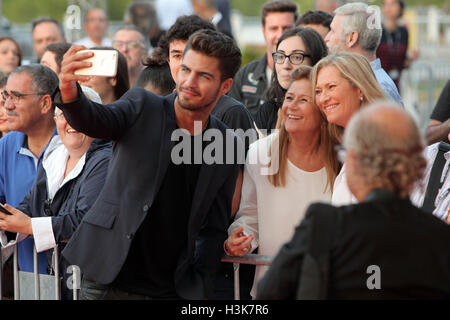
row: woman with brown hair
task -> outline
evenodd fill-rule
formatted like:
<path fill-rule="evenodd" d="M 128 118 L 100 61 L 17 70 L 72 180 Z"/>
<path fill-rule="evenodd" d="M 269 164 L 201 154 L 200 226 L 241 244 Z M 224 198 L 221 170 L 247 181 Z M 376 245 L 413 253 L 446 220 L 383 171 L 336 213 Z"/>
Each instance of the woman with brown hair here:
<path fill-rule="evenodd" d="M 360 54 L 345 52 L 340 52 L 328 56 L 324 58 L 315 65 L 312 71 L 312 80 L 314 96 L 314 102 L 326 117 L 329 124 L 329 130 L 332 135 L 340 140 L 344 129 L 353 115 L 362 107 L 379 99 L 387 99 L 378 82 L 367 59 Z M 332 201 L 332 205 L 341 205 L 355 203 L 356 200 L 348 189 L 345 178 L 345 163 L 334 183 Z"/>
<path fill-rule="evenodd" d="M 9 131 L 6 110 L 4 106 L 5 102 L 0 96 L 0 138 L 7 134 Z M 4 75 L 0 75 L 0 92 L 3 91 L 6 85 L 8 77 Z"/>
<path fill-rule="evenodd" d="M 302 220 L 306 207 L 311 203 L 317 201 L 330 202 L 333 182 L 339 170 L 339 165 L 334 152 L 335 139 L 328 134 L 326 118 L 313 103 L 312 86 L 310 78 L 311 67 L 303 66 L 293 72 L 291 84 L 286 93 L 282 107 L 283 118 L 280 131 L 259 140 L 250 146 L 244 173 L 240 206 L 234 222 L 229 228 L 229 237 L 223 245 L 227 254 L 235 256 L 242 256 L 258 247 L 258 254 L 275 255 L 283 243 L 289 240 L 293 233 L 296 225 Z M 265 272 L 266 267 L 257 266 L 251 295 L 255 298 L 257 282 Z"/>
<path fill-rule="evenodd" d="M 326 45 L 318 33 L 313 29 L 301 27 L 297 27 L 286 30 L 280 38 L 277 44 L 276 51 L 272 53 L 274 64 L 274 70 L 269 88 L 266 92 L 266 102 L 260 106 L 255 117 L 255 122 L 258 129 L 272 131 L 272 129 L 279 128 L 281 118 L 277 115 L 281 114 L 281 107 L 284 101 L 284 96 L 291 82 L 291 75 L 293 71 L 302 66 L 313 66 L 321 59 L 327 55 L 327 50 Z"/>
<path fill-rule="evenodd" d="M 9 37 L 0 37 L 0 69 L 4 74 L 8 75 L 16 68 L 21 65 L 22 54 L 21 49 L 19 45 L 13 38 Z"/>

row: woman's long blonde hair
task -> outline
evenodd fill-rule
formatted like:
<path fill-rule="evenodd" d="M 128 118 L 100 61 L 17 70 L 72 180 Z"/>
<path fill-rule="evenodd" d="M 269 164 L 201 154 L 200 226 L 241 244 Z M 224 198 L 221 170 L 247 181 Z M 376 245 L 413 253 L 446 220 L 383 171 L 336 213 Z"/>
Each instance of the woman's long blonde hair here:
<path fill-rule="evenodd" d="M 311 72 L 311 77 L 313 89 L 313 101 L 317 107 L 315 95 L 318 74 L 320 70 L 328 66 L 333 66 L 340 72 L 341 76 L 348 80 L 352 86 L 360 89 L 363 95 L 363 99 L 361 102 L 361 107 L 381 99 L 388 99 L 380 86 L 372 69 L 368 60 L 363 56 L 361 54 L 348 52 L 338 52 L 323 58 L 314 66 Z M 329 131 L 340 140 L 343 132 L 343 128 L 335 124 L 329 123 Z M 324 112 L 319 108 L 322 114 Z M 359 96 L 354 98 L 359 99 Z"/>
<path fill-rule="evenodd" d="M 320 139 L 317 148 L 320 153 L 326 169 L 327 175 L 327 183 L 325 187 L 324 192 L 329 188 L 332 192 L 334 181 L 340 169 L 340 167 L 334 147 L 338 144 L 338 140 L 336 136 L 333 136 L 333 133 L 329 131 L 327 119 L 321 111 L 321 114 L 322 123 L 320 129 Z M 286 179 L 287 155 L 289 140 L 289 135 L 286 130 L 282 114 L 281 112 L 279 119 L 281 119 L 279 131 L 279 148 L 274 152 L 278 152 L 279 170 L 274 174 L 268 176 L 269 181 L 276 187 L 286 185 Z M 302 66 L 294 71 L 291 76 L 291 83 L 304 79 L 311 81 L 311 77 L 312 67 L 306 66 Z"/>

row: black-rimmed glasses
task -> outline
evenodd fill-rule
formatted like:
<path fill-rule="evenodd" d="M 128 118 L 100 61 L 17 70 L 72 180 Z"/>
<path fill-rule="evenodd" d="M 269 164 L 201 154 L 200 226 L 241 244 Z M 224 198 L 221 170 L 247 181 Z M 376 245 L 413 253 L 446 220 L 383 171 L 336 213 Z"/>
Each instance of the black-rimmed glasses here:
<path fill-rule="evenodd" d="M 296 52 L 292 53 L 289 55 L 287 55 L 281 52 L 273 52 L 272 55 L 273 59 L 276 64 L 282 64 L 284 63 L 286 58 L 288 58 L 290 62 L 294 65 L 299 65 L 303 63 L 305 57 L 311 57 L 311 56 L 303 52 Z"/>
<path fill-rule="evenodd" d="M 11 90 L 9 94 L 8 91 L 4 90 L 1 93 L 2 98 L 6 103 L 7 99 L 11 99 L 13 103 L 19 103 L 21 98 L 28 96 L 39 95 L 45 95 L 48 93 L 39 93 L 41 92 L 35 93 L 21 93 L 17 91 Z"/>

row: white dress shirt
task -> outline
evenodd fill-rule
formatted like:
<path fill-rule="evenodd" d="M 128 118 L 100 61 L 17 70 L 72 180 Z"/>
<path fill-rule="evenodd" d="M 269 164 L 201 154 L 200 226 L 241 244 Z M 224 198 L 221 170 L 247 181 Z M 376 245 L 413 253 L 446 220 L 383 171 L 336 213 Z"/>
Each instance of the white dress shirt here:
<path fill-rule="evenodd" d="M 448 216 L 448 212 L 450 208 L 450 175 L 449 171 L 450 161 L 450 151 L 444 154 L 446 161 L 441 177 L 443 184 L 437 195 L 435 202 L 435 207 L 433 214 L 440 219 L 445 221 Z M 431 172 L 434 161 L 438 153 L 439 147 L 439 142 L 429 146 L 424 151 L 424 156 L 427 161 L 427 165 L 423 175 L 422 185 L 417 185 L 413 191 L 410 198 L 413 204 L 418 207 L 422 207 L 424 201 L 426 188 L 429 182 Z"/>

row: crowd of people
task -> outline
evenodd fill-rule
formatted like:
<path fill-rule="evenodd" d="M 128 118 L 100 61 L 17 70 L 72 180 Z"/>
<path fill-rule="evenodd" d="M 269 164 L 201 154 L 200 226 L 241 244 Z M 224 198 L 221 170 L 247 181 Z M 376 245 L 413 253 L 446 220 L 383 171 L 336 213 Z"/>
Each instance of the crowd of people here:
<path fill-rule="evenodd" d="M 40 18 L 32 23 L 33 44 L 38 62 L 21 66 L 21 48 L 13 38 L 0 37 L 0 133 L 0 201 L 5 207 L 0 213 L 0 240 L 2 247 L 2 269 L 7 271 L 12 245 L 18 244 L 19 270 L 32 273 L 34 247 L 38 253 L 38 272 L 55 275 L 53 249 L 61 250 L 60 277 L 64 285 L 69 278 L 67 266 L 76 264 L 82 272 L 80 299 L 233 299 L 232 264 L 221 262 L 223 255 L 242 257 L 251 252 L 275 257 L 271 266 L 241 267 L 241 297 L 245 299 L 348 299 L 450 298 L 450 254 L 445 248 L 450 239 L 450 146 L 446 143 L 450 137 L 450 79 L 432 114 L 426 140 L 405 108 L 398 87 L 401 72 L 418 54 L 407 57 L 407 29 L 398 23 L 404 9 L 403 0 L 383 0 L 384 24 L 368 25 L 374 13 L 365 3 L 353 2 L 338 7 L 335 1 L 317 1 L 317 8 L 299 15 L 297 4 L 288 0 L 270 0 L 261 7 L 261 26 L 266 45 L 264 56 L 241 67 L 242 55 L 231 30 L 228 1 L 200 0 L 182 2 L 165 9 L 166 1 L 134 1 L 126 10 L 123 26 L 109 39 L 105 38 L 108 22 L 104 10 L 95 7 L 86 13 L 84 23 L 86 37 L 73 44 L 66 43 L 62 25 L 53 18 Z M 112 77 L 79 75 L 77 70 L 92 66 L 87 60 L 95 54 L 85 48 L 118 51 L 117 74 Z M 381 273 L 381 284 L 369 285 L 368 270 L 375 265 Z M 12 277 L 3 277 L 3 296 L 11 297 Z M 61 298 L 72 299 L 70 288 L 62 285 Z"/>

